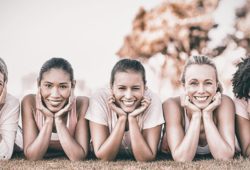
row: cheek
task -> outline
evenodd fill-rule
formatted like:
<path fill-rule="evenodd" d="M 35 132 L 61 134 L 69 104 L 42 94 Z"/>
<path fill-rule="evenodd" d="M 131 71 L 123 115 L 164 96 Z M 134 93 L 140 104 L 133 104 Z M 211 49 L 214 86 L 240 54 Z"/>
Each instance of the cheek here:
<path fill-rule="evenodd" d="M 67 89 L 63 90 L 60 90 L 60 92 L 61 96 L 65 98 L 69 98 L 71 93 L 71 90 L 69 89 L 65 90 Z"/>
<path fill-rule="evenodd" d="M 187 85 L 184 89 L 184 91 L 188 94 L 192 93 L 198 90 L 194 87 L 188 86 Z"/>

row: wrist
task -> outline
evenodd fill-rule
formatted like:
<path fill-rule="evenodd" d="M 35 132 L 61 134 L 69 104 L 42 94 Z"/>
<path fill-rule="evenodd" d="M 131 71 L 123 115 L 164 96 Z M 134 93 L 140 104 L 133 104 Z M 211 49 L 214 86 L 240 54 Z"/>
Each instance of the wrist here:
<path fill-rule="evenodd" d="M 121 115 L 123 116 L 119 116 L 118 119 L 118 120 L 122 122 L 126 122 L 127 120 L 127 116 L 125 115 Z"/>
<path fill-rule="evenodd" d="M 62 118 L 58 117 L 55 117 L 55 124 L 59 124 L 64 122 L 63 121 Z"/>
<path fill-rule="evenodd" d="M 203 111 L 202 113 L 203 117 L 203 119 L 211 119 L 212 117 L 212 112 Z"/>
<path fill-rule="evenodd" d="M 45 123 L 48 124 L 53 124 L 53 117 L 46 117 L 45 119 Z"/>
<path fill-rule="evenodd" d="M 128 121 L 137 121 L 135 116 L 128 115 Z"/>

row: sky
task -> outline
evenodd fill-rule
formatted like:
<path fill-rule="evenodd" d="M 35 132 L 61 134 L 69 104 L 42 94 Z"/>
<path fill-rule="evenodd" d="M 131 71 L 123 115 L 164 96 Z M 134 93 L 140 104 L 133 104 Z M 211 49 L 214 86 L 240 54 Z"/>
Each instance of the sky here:
<path fill-rule="evenodd" d="M 104 0 L 106 1 L 96 0 L 0 0 L 0 57 L 4 59 L 8 66 L 9 74 L 8 91 L 15 96 L 20 98 L 27 93 L 36 91 L 36 85 L 35 81 L 29 85 L 23 83 L 27 77 L 37 76 L 42 65 L 45 61 L 52 57 L 62 57 L 68 60 L 73 66 L 76 80 L 80 80 L 84 81 L 87 89 L 93 90 L 102 86 L 108 83 L 111 69 L 118 59 L 115 53 L 119 50 L 123 43 L 123 38 L 131 31 L 132 21 L 141 6 L 149 10 L 163 1 L 159 0 Z M 218 22 L 224 21 L 230 23 L 233 16 L 230 12 L 231 8 L 237 3 L 233 0 L 223 0 L 226 5 L 222 6 L 217 15 Z M 232 31 L 226 26 L 220 32 L 214 33 L 215 37 L 227 31 Z"/>

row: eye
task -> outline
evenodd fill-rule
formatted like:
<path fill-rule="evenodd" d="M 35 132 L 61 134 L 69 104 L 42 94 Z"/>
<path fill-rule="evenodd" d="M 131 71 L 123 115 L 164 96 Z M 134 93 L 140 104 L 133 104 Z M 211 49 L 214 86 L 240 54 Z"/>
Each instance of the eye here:
<path fill-rule="evenodd" d="M 132 90 L 136 90 L 134 91 L 140 90 L 140 87 L 133 87 Z"/>
<path fill-rule="evenodd" d="M 190 85 L 193 86 L 197 86 L 198 84 L 198 82 L 190 82 Z"/>
<path fill-rule="evenodd" d="M 50 84 L 45 84 L 43 85 L 47 88 L 51 88 L 53 86 Z"/>
<path fill-rule="evenodd" d="M 127 88 L 123 87 L 118 87 L 119 90 L 125 90 Z"/>
<path fill-rule="evenodd" d="M 214 83 L 210 82 L 205 82 L 205 85 L 212 85 Z"/>
<path fill-rule="evenodd" d="M 69 87 L 65 85 L 61 85 L 60 87 L 61 89 L 65 89 Z"/>

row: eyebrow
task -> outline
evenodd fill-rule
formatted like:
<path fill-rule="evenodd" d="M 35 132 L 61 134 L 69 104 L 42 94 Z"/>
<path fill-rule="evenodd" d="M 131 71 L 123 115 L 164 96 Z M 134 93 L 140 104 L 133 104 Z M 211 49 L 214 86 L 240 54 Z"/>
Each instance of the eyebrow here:
<path fill-rule="evenodd" d="M 59 85 L 64 84 L 70 84 L 70 82 L 63 82 L 58 84 L 61 84 Z M 44 83 L 46 83 L 53 84 L 53 83 L 48 81 L 44 81 Z"/>

